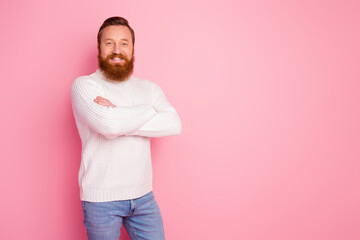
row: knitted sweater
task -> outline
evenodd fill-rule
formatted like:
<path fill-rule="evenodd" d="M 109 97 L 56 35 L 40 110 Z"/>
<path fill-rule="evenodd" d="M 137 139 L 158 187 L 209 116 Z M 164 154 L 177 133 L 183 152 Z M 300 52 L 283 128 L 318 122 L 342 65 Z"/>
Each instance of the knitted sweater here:
<path fill-rule="evenodd" d="M 160 87 L 151 81 L 130 77 L 127 81 L 117 83 L 106 80 L 101 71 L 97 71 L 89 76 L 83 76 L 76 79 L 71 86 L 71 95 L 73 111 L 82 144 L 81 163 L 79 171 L 80 198 L 84 201 L 99 202 L 133 199 L 144 195 L 152 190 L 152 172 L 150 148 L 150 137 L 159 137 L 179 134 L 181 130 L 181 122 L 175 110 L 168 102 Z M 98 95 L 111 101 L 117 107 L 108 107 L 97 104 L 93 101 Z"/>

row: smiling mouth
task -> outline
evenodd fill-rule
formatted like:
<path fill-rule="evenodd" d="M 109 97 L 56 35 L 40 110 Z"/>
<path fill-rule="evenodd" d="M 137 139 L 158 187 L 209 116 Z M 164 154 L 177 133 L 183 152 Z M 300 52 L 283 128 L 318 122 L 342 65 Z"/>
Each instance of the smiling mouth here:
<path fill-rule="evenodd" d="M 125 61 L 123 58 L 117 57 L 113 57 L 115 58 L 111 58 L 110 61 L 114 63 L 121 63 Z"/>

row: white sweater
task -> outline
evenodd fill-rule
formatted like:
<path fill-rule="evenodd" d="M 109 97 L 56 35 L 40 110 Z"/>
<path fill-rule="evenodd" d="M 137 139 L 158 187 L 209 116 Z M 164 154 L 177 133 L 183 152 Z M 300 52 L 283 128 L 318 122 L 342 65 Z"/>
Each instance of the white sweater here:
<path fill-rule="evenodd" d="M 107 81 L 99 69 L 91 75 L 77 78 L 71 86 L 71 96 L 74 115 L 82 144 L 81 164 L 79 171 L 80 199 L 84 201 L 99 202 L 133 199 L 144 195 L 152 190 L 152 172 L 150 146 L 150 137 L 159 137 L 179 134 L 181 130 L 181 122 L 176 111 L 168 102 L 161 89 L 153 82 L 133 77 L 123 82 L 118 83 Z M 111 101 L 116 107 L 106 107 L 93 102 L 98 95 Z"/>

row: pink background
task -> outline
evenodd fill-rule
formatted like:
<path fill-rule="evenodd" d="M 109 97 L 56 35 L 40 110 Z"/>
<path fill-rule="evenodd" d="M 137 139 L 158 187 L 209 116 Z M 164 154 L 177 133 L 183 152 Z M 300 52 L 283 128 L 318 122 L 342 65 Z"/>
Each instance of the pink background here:
<path fill-rule="evenodd" d="M 153 140 L 154 192 L 162 211 L 167 240 L 195 239 L 302 240 L 360 239 L 360 110 L 359 106 L 360 98 L 360 5 L 358 1 L 268 1 L 264 0 L 252 1 L 197 1 L 191 0 L 175 1 L 159 0 L 155 1 L 83 0 L 75 1 L 19 0 L 15 1 L 2 1 L 0 10 L 1 38 L 1 110 L 0 239 L 69 240 L 86 239 L 77 180 L 81 147 L 70 104 L 70 85 L 76 77 L 94 72 L 97 67 L 96 36 L 99 27 L 108 16 L 120 15 L 128 19 L 136 34 L 135 52 L 136 56 L 135 75 L 152 80 L 161 86 L 182 119 L 183 130 L 181 135 Z"/>

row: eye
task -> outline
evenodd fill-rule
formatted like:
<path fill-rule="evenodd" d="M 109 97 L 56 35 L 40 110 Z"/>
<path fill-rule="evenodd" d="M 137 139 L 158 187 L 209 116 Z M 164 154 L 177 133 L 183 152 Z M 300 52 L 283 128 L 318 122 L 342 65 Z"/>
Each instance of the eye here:
<path fill-rule="evenodd" d="M 107 42 L 104 44 L 108 45 L 112 45 L 112 42 Z"/>
<path fill-rule="evenodd" d="M 122 43 L 122 46 L 127 46 L 127 43 L 123 42 L 125 43 Z"/>

